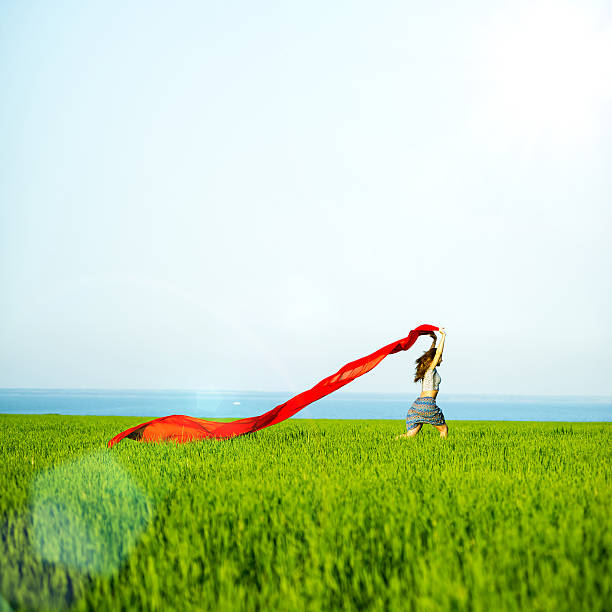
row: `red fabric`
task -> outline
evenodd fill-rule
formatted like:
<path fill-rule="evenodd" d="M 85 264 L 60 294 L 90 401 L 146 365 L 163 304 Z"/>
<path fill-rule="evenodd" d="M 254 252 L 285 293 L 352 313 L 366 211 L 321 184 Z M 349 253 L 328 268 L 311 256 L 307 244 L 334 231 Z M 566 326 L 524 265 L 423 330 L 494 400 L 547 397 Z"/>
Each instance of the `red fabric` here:
<path fill-rule="evenodd" d="M 225 423 L 205 420 L 183 415 L 173 415 L 156 419 L 136 426 L 120 433 L 108 442 L 109 448 L 126 437 L 137 440 L 150 442 L 168 440 L 183 442 L 206 438 L 228 438 L 254 432 L 286 420 L 311 403 L 331 393 L 373 369 L 388 355 L 409 349 L 415 342 L 419 336 L 440 329 L 436 326 L 422 325 L 411 331 L 407 337 L 387 345 L 373 353 L 345 365 L 336 373 L 324 379 L 310 389 L 295 396 L 284 403 L 259 416 L 244 418 Z"/>

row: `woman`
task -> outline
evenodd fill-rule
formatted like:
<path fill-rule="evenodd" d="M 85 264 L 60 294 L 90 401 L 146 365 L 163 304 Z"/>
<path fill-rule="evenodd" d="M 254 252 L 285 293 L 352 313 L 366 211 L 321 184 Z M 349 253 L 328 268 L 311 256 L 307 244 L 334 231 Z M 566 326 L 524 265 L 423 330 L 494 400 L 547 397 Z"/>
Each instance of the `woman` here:
<path fill-rule="evenodd" d="M 441 340 L 436 350 L 436 336 L 432 331 L 431 335 L 433 339 L 432 347 L 416 360 L 417 367 L 414 382 L 422 381 L 422 390 L 420 396 L 412 405 L 407 414 L 406 423 L 407 433 L 396 437 L 412 437 L 418 434 L 424 423 L 428 423 L 437 428 L 442 438 L 446 438 L 448 434 L 448 429 L 442 412 L 436 404 L 435 399 L 437 395 L 441 378 L 435 367 L 442 363 L 442 355 L 445 339 L 445 333 L 444 328 L 440 328 Z"/>

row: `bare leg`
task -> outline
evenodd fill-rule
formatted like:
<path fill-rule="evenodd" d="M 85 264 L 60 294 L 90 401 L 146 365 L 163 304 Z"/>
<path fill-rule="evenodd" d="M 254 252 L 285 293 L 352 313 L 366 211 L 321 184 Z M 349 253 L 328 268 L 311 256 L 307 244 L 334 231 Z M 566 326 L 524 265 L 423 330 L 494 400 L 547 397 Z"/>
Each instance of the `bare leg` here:
<path fill-rule="evenodd" d="M 408 438 L 416 436 L 422 428 L 422 424 L 417 424 L 416 426 L 405 433 L 403 434 L 398 435 L 395 439 L 404 438 Z"/>
<path fill-rule="evenodd" d="M 440 437 L 445 438 L 447 438 L 448 434 L 448 427 L 445 423 L 444 425 L 440 426 L 435 425 L 436 429 L 440 432 Z"/>

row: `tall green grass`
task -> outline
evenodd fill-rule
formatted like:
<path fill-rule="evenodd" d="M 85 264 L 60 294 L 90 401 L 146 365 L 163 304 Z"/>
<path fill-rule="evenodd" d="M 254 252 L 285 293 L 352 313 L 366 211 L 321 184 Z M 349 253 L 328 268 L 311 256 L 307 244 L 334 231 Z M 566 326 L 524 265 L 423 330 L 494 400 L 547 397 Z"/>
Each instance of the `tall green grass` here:
<path fill-rule="evenodd" d="M 120 609 L 253 610 L 612 610 L 611 424 L 510 423 L 474 422 L 451 423 L 449 439 L 441 440 L 434 428 L 426 428 L 414 439 L 394 440 L 404 425 L 399 421 L 292 421 L 234 440 L 148 445 L 127 440 L 110 450 L 104 446 L 111 436 L 142 418 L 0 415 L 0 594 L 7 609 L 116 610 Z"/>

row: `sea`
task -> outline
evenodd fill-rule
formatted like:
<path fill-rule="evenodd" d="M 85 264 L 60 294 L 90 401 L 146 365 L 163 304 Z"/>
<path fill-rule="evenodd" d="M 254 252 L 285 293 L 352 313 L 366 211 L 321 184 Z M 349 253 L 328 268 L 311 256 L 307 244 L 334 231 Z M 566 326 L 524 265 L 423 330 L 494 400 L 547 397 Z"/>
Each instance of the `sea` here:
<path fill-rule="evenodd" d="M 179 413 L 204 418 L 239 418 L 259 415 L 290 399 L 292 392 L 184 390 L 106 390 L 84 389 L 0 389 L 0 413 L 19 414 L 106 415 L 156 417 Z M 448 420 L 612 422 L 612 397 L 499 395 L 453 395 L 440 394 L 436 400 Z M 338 391 L 317 401 L 300 411 L 292 418 L 321 419 L 404 419 L 408 408 L 416 397 L 405 393 L 366 393 Z"/>

